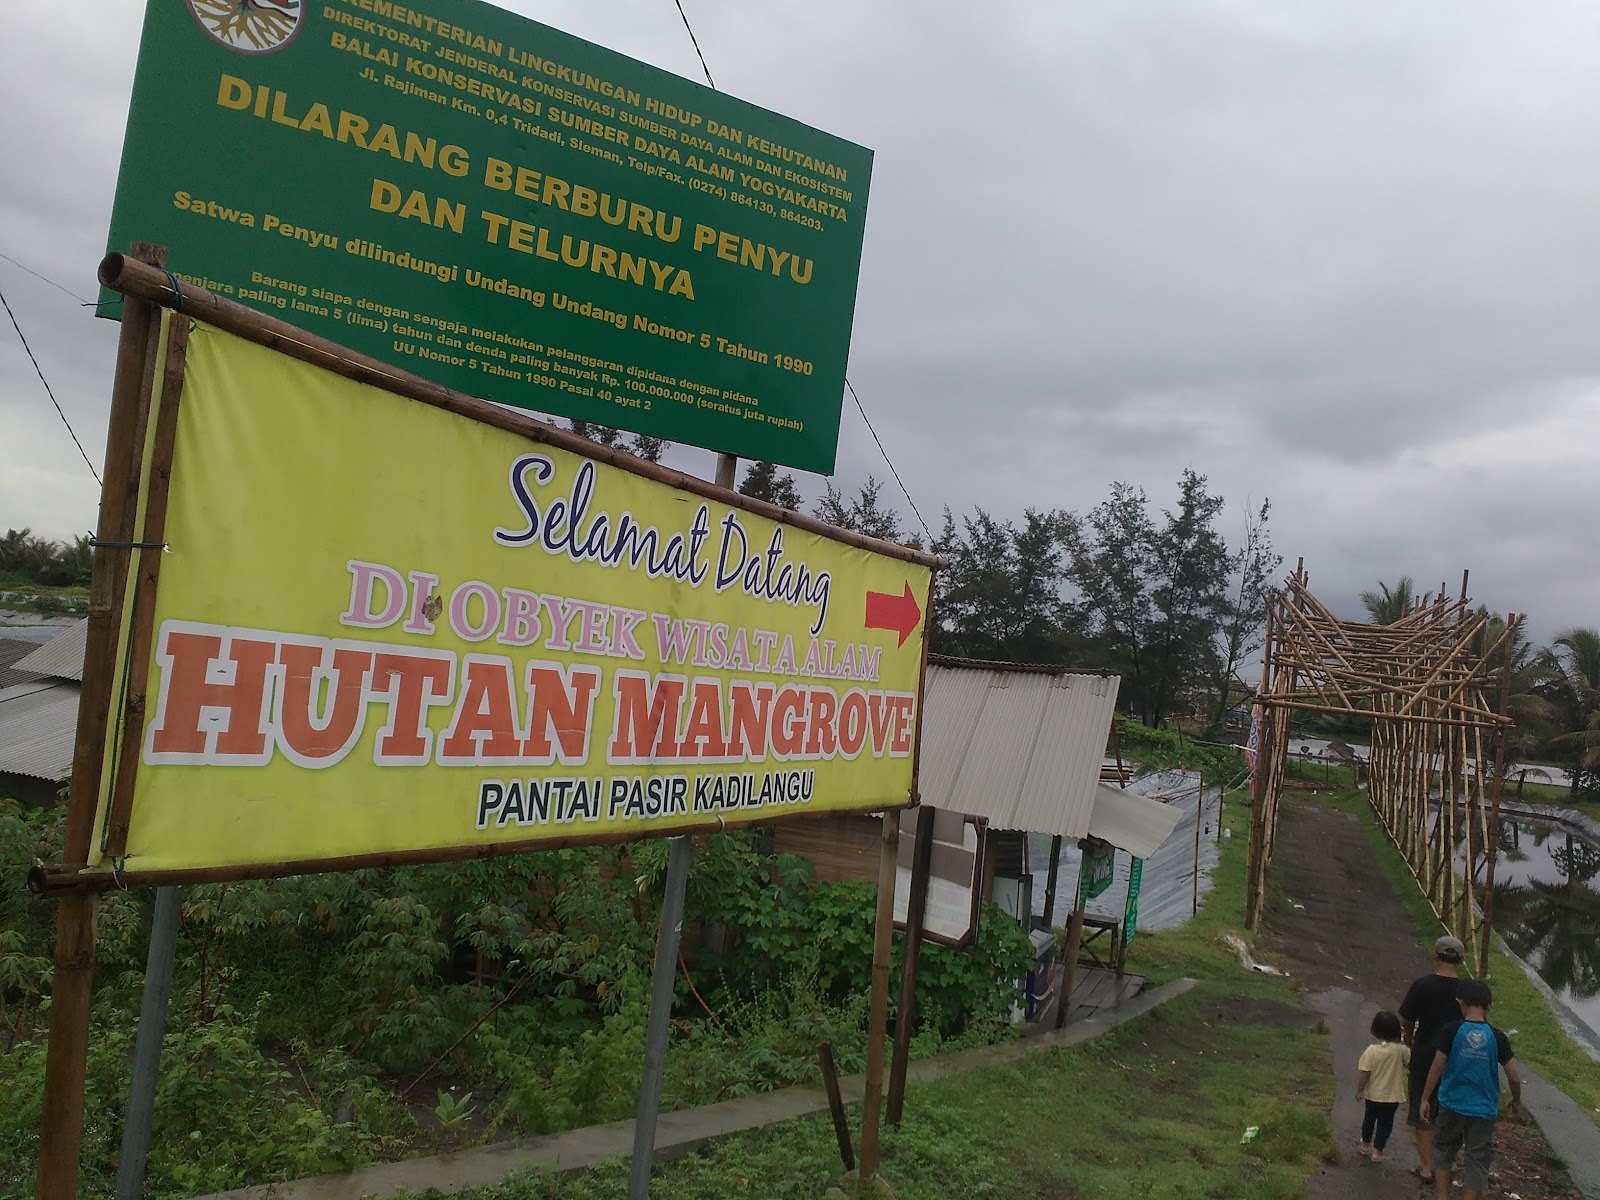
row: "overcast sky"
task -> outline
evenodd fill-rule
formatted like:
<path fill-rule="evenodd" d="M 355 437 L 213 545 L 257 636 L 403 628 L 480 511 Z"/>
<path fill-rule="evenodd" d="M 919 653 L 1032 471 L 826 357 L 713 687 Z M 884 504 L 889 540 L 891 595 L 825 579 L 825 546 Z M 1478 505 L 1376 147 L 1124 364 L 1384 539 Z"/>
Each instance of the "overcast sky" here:
<path fill-rule="evenodd" d="M 1016 516 L 1025 506 L 1088 509 L 1116 479 L 1141 484 L 1163 505 L 1184 466 L 1202 472 L 1230 500 L 1225 534 L 1238 537 L 1246 502 L 1272 498 L 1274 539 L 1290 564 L 1303 554 L 1318 594 L 1338 612 L 1357 616 L 1359 591 L 1409 573 L 1428 589 L 1471 568 L 1473 596 L 1499 610 L 1528 610 L 1538 639 L 1600 616 L 1600 4 L 1281 0 L 974 3 L 684 0 L 719 88 L 869 146 L 876 154 L 849 374 L 922 513 L 935 525 L 942 505 Z M 0 252 L 88 299 L 106 235 L 143 5 L 10 0 L 0 48 Z M 94 524 L 98 491 L 7 323 L 0 324 L 0 524 L 61 538 Z M 0 259 L 0 284 L 96 467 L 102 458 L 116 326 L 90 318 L 73 298 Z M 692 78 L 699 67 L 672 0 L 513 1 L 503 6 Z M 846 405 L 837 479 L 846 489 L 887 470 L 853 405 Z M 680 466 L 707 469 L 702 455 L 678 453 Z"/>

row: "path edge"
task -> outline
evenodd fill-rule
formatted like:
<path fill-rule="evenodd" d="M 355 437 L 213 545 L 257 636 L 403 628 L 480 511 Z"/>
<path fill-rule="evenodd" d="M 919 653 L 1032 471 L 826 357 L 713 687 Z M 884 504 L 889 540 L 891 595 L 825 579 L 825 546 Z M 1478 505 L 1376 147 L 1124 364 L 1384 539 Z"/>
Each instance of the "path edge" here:
<path fill-rule="evenodd" d="M 542 1166 L 560 1175 L 575 1173 L 631 1151 L 634 1121 L 630 1119 L 537 1137 L 514 1140 L 446 1154 L 373 1165 L 351 1171 L 207 1194 L 192 1200 L 374 1200 L 435 1189 L 443 1195 L 497 1183 L 513 1172 Z M 672 1160 L 729 1135 L 789 1120 L 826 1113 L 829 1102 L 820 1086 L 799 1085 L 775 1091 L 659 1115 L 656 1163 Z M 1144 1015 L 1196 986 L 1194 978 L 1181 978 L 1148 990 L 1112 1009 L 1037 1036 L 920 1060 L 908 1065 L 908 1078 L 923 1083 L 980 1066 L 1007 1064 L 1045 1050 L 1087 1042 Z M 845 1104 L 859 1103 L 863 1095 L 863 1075 L 839 1080 Z"/>

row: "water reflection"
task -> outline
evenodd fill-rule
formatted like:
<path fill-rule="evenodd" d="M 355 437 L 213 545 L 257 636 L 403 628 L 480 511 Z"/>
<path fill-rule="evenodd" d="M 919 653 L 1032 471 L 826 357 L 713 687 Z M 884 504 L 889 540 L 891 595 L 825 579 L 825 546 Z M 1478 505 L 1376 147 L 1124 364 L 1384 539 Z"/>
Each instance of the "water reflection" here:
<path fill-rule="evenodd" d="M 1522 829 L 1520 822 L 1507 822 L 1502 829 L 1502 847 L 1495 898 L 1495 924 L 1513 950 L 1530 963 L 1551 987 L 1565 995 L 1582 1014 L 1592 1029 L 1600 1025 L 1600 1004 L 1593 1003 L 1600 994 L 1600 894 L 1595 885 L 1600 872 L 1600 848 L 1569 832 L 1534 826 Z"/>

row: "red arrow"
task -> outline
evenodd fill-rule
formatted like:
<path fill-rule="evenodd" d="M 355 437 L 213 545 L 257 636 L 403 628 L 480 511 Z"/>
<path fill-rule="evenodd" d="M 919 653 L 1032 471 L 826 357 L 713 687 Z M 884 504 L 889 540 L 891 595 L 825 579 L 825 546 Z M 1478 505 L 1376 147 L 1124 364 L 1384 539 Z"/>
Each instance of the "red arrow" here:
<path fill-rule="evenodd" d="M 907 580 L 902 596 L 870 591 L 866 592 L 865 627 L 869 629 L 883 629 L 898 632 L 900 647 L 918 626 L 923 616 Z"/>

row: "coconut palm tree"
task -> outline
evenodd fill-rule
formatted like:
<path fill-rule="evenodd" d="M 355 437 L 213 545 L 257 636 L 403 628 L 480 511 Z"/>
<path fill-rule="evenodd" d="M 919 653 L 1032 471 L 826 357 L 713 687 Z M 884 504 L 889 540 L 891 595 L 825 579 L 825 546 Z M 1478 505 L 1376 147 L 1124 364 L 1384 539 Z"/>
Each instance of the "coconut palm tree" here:
<path fill-rule="evenodd" d="M 1547 653 L 1534 645 L 1525 634 L 1526 625 L 1520 625 L 1502 645 L 1501 640 L 1506 630 L 1506 619 L 1480 606 L 1478 615 L 1488 618 L 1473 641 L 1478 654 L 1489 655 L 1490 678 L 1486 689 L 1493 700 L 1503 672 L 1509 674 L 1508 714 L 1516 724 L 1507 736 L 1507 752 L 1512 761 L 1530 756 L 1534 747 L 1556 730 L 1556 711 L 1545 693 L 1555 678 Z"/>
<path fill-rule="evenodd" d="M 1543 691 L 1552 708 L 1561 732 L 1551 742 L 1565 751 L 1573 767 L 1572 793 L 1575 797 L 1580 789 L 1580 775 L 1600 769 L 1600 630 L 1587 627 L 1572 627 L 1559 634 L 1545 655 L 1550 678 Z"/>
<path fill-rule="evenodd" d="M 1375 624 L 1394 624 L 1419 603 L 1425 605 L 1431 601 L 1431 592 L 1418 596 L 1414 590 L 1414 584 L 1411 576 L 1401 576 L 1392 590 L 1389 585 L 1380 581 L 1380 592 L 1362 592 L 1360 599 Z"/>

